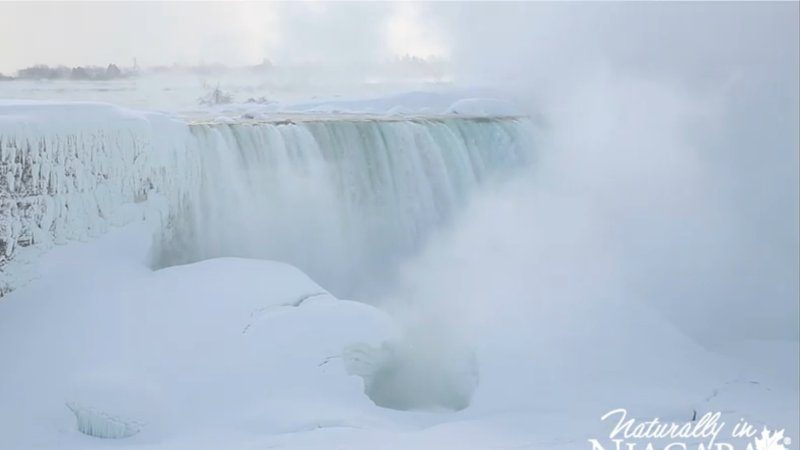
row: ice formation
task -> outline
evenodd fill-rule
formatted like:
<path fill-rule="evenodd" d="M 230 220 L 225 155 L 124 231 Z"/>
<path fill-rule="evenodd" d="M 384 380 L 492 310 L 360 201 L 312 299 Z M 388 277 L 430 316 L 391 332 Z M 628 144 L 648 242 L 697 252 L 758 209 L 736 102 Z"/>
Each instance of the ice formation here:
<path fill-rule="evenodd" d="M 133 203 L 146 206 L 138 210 L 158 217 L 160 224 L 155 254 L 157 267 L 221 256 L 246 256 L 281 260 L 294 264 L 338 294 L 352 294 L 356 288 L 378 282 L 392 263 L 419 246 L 432 230 L 446 223 L 465 201 L 474 187 L 499 173 L 518 167 L 529 159 L 529 123 L 525 118 L 436 117 L 399 119 L 351 116 L 334 119 L 322 117 L 268 122 L 219 123 L 185 123 L 157 114 L 136 113 L 102 104 L 0 104 L 0 254 L 0 292 L 8 291 L 21 281 L 7 268 L 23 246 L 44 249 L 53 244 L 96 237 L 113 225 L 124 224 L 142 216 L 125 207 Z"/>
<path fill-rule="evenodd" d="M 82 433 L 94 437 L 110 439 L 119 439 L 132 436 L 140 432 L 144 425 L 142 422 L 113 415 L 91 407 L 87 407 L 73 402 L 69 402 L 65 405 L 75 414 L 78 430 Z"/>

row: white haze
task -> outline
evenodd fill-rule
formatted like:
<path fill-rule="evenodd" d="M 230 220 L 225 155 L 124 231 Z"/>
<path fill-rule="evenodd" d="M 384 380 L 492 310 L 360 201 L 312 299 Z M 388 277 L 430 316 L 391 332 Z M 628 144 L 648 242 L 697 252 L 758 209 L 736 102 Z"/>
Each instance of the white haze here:
<path fill-rule="evenodd" d="M 619 301 L 659 309 L 677 326 L 707 345 L 738 339 L 798 338 L 798 121 L 798 4 L 502 4 L 440 5 L 456 46 L 452 50 L 463 70 L 476 81 L 506 85 L 546 120 L 536 150 L 538 158 L 527 177 L 489 193 L 476 203 L 459 227 L 407 268 L 406 281 L 397 297 L 415 299 L 422 310 L 447 319 L 457 334 L 472 334 L 474 321 L 502 326 L 504 314 L 526 314 L 533 328 L 551 323 L 541 311 L 569 311 Z M 591 320 L 602 322 L 621 313 L 613 306 Z"/>
<path fill-rule="evenodd" d="M 422 57 L 447 56 L 447 46 L 436 22 L 429 18 L 425 5 L 408 3 L 248 2 L 143 2 L 123 1 L 102 3 L 60 2 L 36 3 L 14 2 L 0 4 L 0 72 L 9 73 L 33 64 L 66 65 L 130 65 L 135 58 L 142 67 L 178 64 L 188 65 L 199 64 L 254 65 L 267 58 L 279 65 L 325 63 L 329 65 L 351 66 L 366 62 L 383 61 L 408 54 Z M 25 46 L 18 43 L 23 35 Z"/>
<path fill-rule="evenodd" d="M 525 175 L 483 193 L 453 229 L 446 231 L 401 271 L 400 281 L 384 305 L 407 322 L 408 341 L 420 352 L 419 363 L 427 366 L 426 380 L 452 372 L 466 345 L 491 360 L 500 351 L 517 380 L 536 380 L 510 384 L 510 403 L 532 394 L 543 408 L 550 399 L 559 404 L 603 397 L 588 383 L 624 369 L 628 382 L 602 384 L 610 399 L 640 398 L 647 389 L 682 378 L 669 367 L 691 367 L 694 376 L 681 382 L 683 387 L 696 386 L 714 371 L 688 359 L 680 333 L 708 348 L 729 348 L 749 339 L 797 339 L 800 328 L 798 273 L 798 165 L 799 127 L 798 4 L 777 5 L 509 4 L 443 5 L 458 64 L 472 82 L 502 85 L 544 123 L 536 137 L 534 164 Z M 536 370 L 526 373 L 524 360 L 536 359 Z M 408 379 L 407 391 L 413 392 L 421 380 Z M 430 358 L 430 351 L 451 358 Z"/>

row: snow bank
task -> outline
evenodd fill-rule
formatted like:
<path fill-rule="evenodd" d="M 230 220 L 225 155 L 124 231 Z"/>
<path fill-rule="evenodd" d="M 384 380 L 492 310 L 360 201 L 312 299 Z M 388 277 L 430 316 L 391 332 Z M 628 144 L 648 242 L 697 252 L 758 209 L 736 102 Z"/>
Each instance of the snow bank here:
<path fill-rule="evenodd" d="M 530 323 L 528 316 L 505 311 L 506 322 L 476 346 L 477 388 L 469 407 L 457 412 L 396 411 L 377 407 L 365 394 L 364 380 L 348 373 L 347 361 L 357 349 L 384 349 L 372 363 L 382 359 L 403 341 L 412 345 L 400 350 L 418 364 L 396 372 L 422 384 L 420 392 L 437 387 L 436 358 L 417 358 L 413 353 L 425 353 L 419 342 L 408 341 L 391 317 L 372 306 L 334 298 L 299 270 L 282 263 L 226 257 L 152 272 L 148 267 L 145 248 L 151 239 L 149 229 L 136 223 L 92 241 L 59 246 L 42 258 L 43 277 L 9 294 L 0 304 L 0 448 L 28 449 L 143 448 L 154 449 L 279 448 L 328 449 L 342 447 L 358 449 L 452 448 L 461 449 L 556 447 L 566 450 L 585 450 L 587 438 L 607 435 L 609 426 L 598 417 L 614 407 L 628 407 L 632 415 L 684 421 L 692 410 L 723 410 L 732 424 L 742 414 L 754 423 L 785 426 L 792 437 L 798 429 L 786 418 L 796 418 L 796 343 L 784 349 L 766 342 L 754 347 L 763 358 L 768 349 L 769 364 L 754 364 L 752 358 L 730 360 L 696 348 L 676 334 L 672 327 L 643 311 L 636 312 L 637 322 L 589 320 L 615 314 L 593 308 L 573 308 L 557 321 L 563 332 L 544 334 Z M 707 365 L 723 375 L 716 390 L 708 378 Z M 663 339 L 674 345 L 669 352 L 651 350 L 665 348 Z M 767 375 L 780 378 L 785 386 L 768 381 Z M 589 327 L 578 334 L 574 323 Z M 374 367 L 361 367 L 364 376 Z M 96 439 L 97 434 L 118 439 Z M 443 354 L 431 347 L 430 355 Z M 78 417 L 64 405 L 70 403 Z"/>
<path fill-rule="evenodd" d="M 59 246 L 44 257 L 42 264 L 47 276 L 15 291 L 0 303 L 0 399 L 0 448 L 86 448 L 86 435 L 122 439 L 139 445 L 190 436 L 198 430 L 222 428 L 234 432 L 254 428 L 273 433 L 342 426 L 363 427 L 381 417 L 370 418 L 377 409 L 363 393 L 361 378 L 347 375 L 340 355 L 345 347 L 360 343 L 375 345 L 395 334 L 394 325 L 387 315 L 368 305 L 334 298 L 297 269 L 278 262 L 227 258 L 150 272 L 142 247 L 150 240 L 148 228 L 138 225 L 115 231 L 91 243 Z"/>

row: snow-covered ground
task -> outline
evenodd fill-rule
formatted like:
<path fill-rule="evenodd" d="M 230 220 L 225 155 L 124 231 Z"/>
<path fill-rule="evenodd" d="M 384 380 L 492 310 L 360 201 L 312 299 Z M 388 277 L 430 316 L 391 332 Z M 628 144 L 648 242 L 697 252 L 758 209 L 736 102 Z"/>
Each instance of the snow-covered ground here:
<path fill-rule="evenodd" d="M 513 115 L 522 112 L 514 102 L 514 96 L 495 88 L 467 87 L 449 83 L 417 82 L 354 82 L 351 78 L 337 82 L 328 78 L 313 80 L 287 74 L 285 80 L 275 81 L 270 74 L 215 74 L 166 73 L 162 74 L 145 74 L 132 78 L 103 81 L 39 80 L 22 80 L 0 81 L 0 99 L 12 100 L 73 101 L 89 101 L 109 103 L 130 108 L 163 111 L 189 118 L 215 119 L 219 117 L 238 118 L 242 116 L 270 117 L 280 113 L 301 114 L 334 114 L 341 113 L 406 115 L 459 113 L 470 114 Z"/>
<path fill-rule="evenodd" d="M 153 271 L 146 266 L 150 232 L 144 222 L 116 230 L 95 241 L 58 247 L 43 258 L 39 278 L 0 301 L 0 448 L 120 448 L 182 449 L 309 448 L 397 449 L 589 448 L 586 439 L 606 436 L 608 425 L 598 419 L 607 410 L 623 406 L 636 416 L 686 421 L 694 411 L 720 410 L 729 423 L 744 417 L 756 424 L 785 427 L 789 436 L 797 436 L 797 344 L 788 342 L 758 343 L 727 355 L 705 351 L 644 310 L 623 334 L 615 332 L 620 324 L 585 321 L 594 311 L 574 311 L 563 326 L 585 324 L 581 331 L 571 327 L 546 335 L 511 321 L 483 338 L 477 349 L 478 384 L 470 406 L 460 411 L 399 411 L 376 407 L 364 393 L 362 377 L 348 374 L 347 359 L 360 349 L 407 337 L 402 324 L 374 306 L 335 298 L 294 267 L 272 261 L 224 258 Z M 70 405 L 90 417 L 94 424 L 124 424 L 136 434 L 121 441 L 91 437 L 79 432 Z M 449 374 L 433 370 L 423 376 L 430 385 Z"/>

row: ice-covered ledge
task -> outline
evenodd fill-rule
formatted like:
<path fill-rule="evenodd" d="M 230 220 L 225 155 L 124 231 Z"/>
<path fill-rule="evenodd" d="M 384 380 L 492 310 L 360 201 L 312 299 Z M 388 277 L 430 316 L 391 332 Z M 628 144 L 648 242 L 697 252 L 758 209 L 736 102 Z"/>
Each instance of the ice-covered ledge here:
<path fill-rule="evenodd" d="M 503 121 L 522 120 L 530 119 L 523 115 L 471 115 L 449 114 L 424 114 L 390 115 L 355 113 L 321 114 L 311 114 L 284 113 L 259 117 L 251 116 L 207 118 L 187 117 L 187 122 L 191 125 L 236 124 L 248 124 L 252 125 L 265 124 L 281 125 L 287 124 L 323 122 L 410 122 L 414 123 L 425 122 L 441 122 L 451 120 L 486 121 L 497 120 Z"/>

